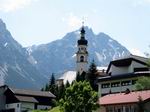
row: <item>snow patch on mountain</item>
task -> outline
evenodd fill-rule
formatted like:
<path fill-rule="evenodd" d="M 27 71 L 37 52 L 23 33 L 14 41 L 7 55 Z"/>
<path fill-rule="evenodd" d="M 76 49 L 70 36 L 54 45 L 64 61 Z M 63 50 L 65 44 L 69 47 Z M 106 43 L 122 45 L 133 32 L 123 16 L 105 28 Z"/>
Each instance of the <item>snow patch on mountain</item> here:
<path fill-rule="evenodd" d="M 4 45 L 5 48 L 8 44 L 7 41 Z"/>
<path fill-rule="evenodd" d="M 105 59 L 107 58 L 105 54 L 106 50 L 107 49 L 103 49 L 102 53 L 103 55 L 103 60 L 107 60 Z"/>
<path fill-rule="evenodd" d="M 96 47 L 96 43 L 94 42 L 92 43 L 94 47 Z"/>
<path fill-rule="evenodd" d="M 71 57 L 74 58 L 76 57 L 76 54 L 75 54 Z"/>
<path fill-rule="evenodd" d="M 33 47 L 29 47 L 26 49 L 29 55 L 31 55 L 32 51 L 33 51 L 32 48 Z"/>
<path fill-rule="evenodd" d="M 113 40 L 111 39 L 109 39 L 109 42 L 113 42 Z"/>
<path fill-rule="evenodd" d="M 102 61 L 103 60 L 103 56 L 97 52 L 95 52 L 96 55 L 99 61 Z"/>
<path fill-rule="evenodd" d="M 33 56 L 31 54 L 28 58 L 28 61 L 32 64 L 34 65 L 38 63 L 37 62 Z"/>
<path fill-rule="evenodd" d="M 81 31 L 77 30 L 66 34 L 63 38 L 52 42 L 47 44 L 44 44 L 36 46 L 36 50 L 33 46 L 31 54 L 33 57 L 37 62 L 35 65 L 38 70 L 42 72 L 40 73 L 43 74 L 48 77 L 49 77 L 51 73 L 58 73 L 58 76 L 55 77 L 60 77 L 60 75 L 59 74 L 64 72 L 66 70 L 75 70 L 76 66 L 76 62 L 75 53 L 76 53 L 78 49 L 77 46 L 77 42 L 80 37 L 80 32 Z M 128 55 L 129 53 L 129 51 L 123 46 L 115 40 L 111 38 L 111 37 L 104 33 L 100 33 L 97 35 L 93 33 L 92 29 L 85 27 L 85 37 L 88 41 L 88 47 L 87 45 L 88 53 L 88 58 L 89 64 L 94 59 L 98 67 L 99 66 L 108 66 L 109 62 L 119 57 L 122 57 L 122 53 L 124 50 L 124 55 Z"/>

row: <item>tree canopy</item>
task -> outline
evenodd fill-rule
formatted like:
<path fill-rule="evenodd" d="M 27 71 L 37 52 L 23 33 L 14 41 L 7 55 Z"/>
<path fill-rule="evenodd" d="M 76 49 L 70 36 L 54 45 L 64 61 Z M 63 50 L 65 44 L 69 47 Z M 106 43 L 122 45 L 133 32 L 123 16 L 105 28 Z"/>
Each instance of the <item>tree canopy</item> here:
<path fill-rule="evenodd" d="M 77 82 L 74 82 L 73 85 L 72 85 L 67 88 L 66 89 L 64 99 L 63 97 L 60 101 L 60 106 L 62 111 L 67 112 L 92 112 L 92 110 L 96 110 L 98 106 L 97 102 L 98 96 L 97 92 L 93 91 L 93 89 L 91 87 L 89 82 L 85 81 L 81 82 L 81 81 Z"/>
<path fill-rule="evenodd" d="M 136 86 L 136 90 L 150 90 L 150 77 L 141 77 L 136 81 L 135 88 Z"/>

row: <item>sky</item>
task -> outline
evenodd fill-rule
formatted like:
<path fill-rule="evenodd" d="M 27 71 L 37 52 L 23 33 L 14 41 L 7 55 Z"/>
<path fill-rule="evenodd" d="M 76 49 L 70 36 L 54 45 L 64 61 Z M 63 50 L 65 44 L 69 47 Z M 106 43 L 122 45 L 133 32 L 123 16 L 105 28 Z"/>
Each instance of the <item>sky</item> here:
<path fill-rule="evenodd" d="M 150 52 L 150 47 L 149 49 L 150 41 L 150 0 L 0 0 L 0 17 L 6 24 L 7 28 L 11 33 L 14 39 L 18 41 L 24 47 L 28 46 L 48 43 L 57 39 L 61 39 L 67 33 L 78 29 L 82 26 L 82 21 L 84 21 L 85 25 L 93 29 L 94 33 L 97 34 L 101 32 L 104 32 L 123 45 L 134 54 L 142 56 L 144 52 Z"/>

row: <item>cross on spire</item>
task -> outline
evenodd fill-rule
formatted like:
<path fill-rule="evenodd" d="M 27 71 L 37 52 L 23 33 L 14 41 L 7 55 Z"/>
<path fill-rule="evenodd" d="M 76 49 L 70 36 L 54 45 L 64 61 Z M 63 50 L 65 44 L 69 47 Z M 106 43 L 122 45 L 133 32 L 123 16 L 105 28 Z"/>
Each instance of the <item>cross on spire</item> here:
<path fill-rule="evenodd" d="M 82 21 L 82 27 L 84 27 L 84 21 Z"/>

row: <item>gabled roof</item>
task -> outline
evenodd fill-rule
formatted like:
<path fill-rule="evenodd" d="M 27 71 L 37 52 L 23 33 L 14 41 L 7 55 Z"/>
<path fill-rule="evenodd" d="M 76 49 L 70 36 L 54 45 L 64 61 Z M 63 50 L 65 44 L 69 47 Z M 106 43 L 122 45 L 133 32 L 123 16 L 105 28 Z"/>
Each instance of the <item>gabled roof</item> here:
<path fill-rule="evenodd" d="M 1 85 L 0 88 L 7 88 L 9 86 L 5 85 Z"/>
<path fill-rule="evenodd" d="M 147 91 L 139 91 L 133 92 L 127 93 L 129 94 L 123 93 L 111 94 L 104 96 L 100 98 L 99 99 L 99 104 L 104 106 L 107 105 L 112 105 L 121 104 L 136 103 L 139 101 L 139 97 L 141 97 L 143 101 L 149 100 L 150 98 L 150 90 L 145 90 Z"/>
<path fill-rule="evenodd" d="M 27 96 L 23 96 L 15 95 L 15 96 L 17 99 L 18 100 L 21 102 L 27 102 L 34 103 L 38 103 L 38 101 L 33 97 Z"/>
<path fill-rule="evenodd" d="M 67 71 L 63 74 L 62 75 L 58 80 L 63 80 L 63 81 L 65 85 L 68 80 L 70 84 L 76 79 L 76 71 Z"/>
<path fill-rule="evenodd" d="M 119 59 L 111 61 L 109 64 L 108 68 L 106 72 L 107 74 L 109 72 L 111 65 L 118 66 L 118 67 L 129 66 L 133 60 L 134 61 L 135 61 L 141 64 L 146 65 L 147 65 L 148 58 L 138 56 L 134 55 L 129 55 L 129 56 Z"/>
<path fill-rule="evenodd" d="M 55 98 L 55 97 L 51 92 L 39 91 L 27 90 L 23 89 L 19 89 L 9 88 L 15 95 L 29 96 L 35 96 L 48 97 Z"/>

